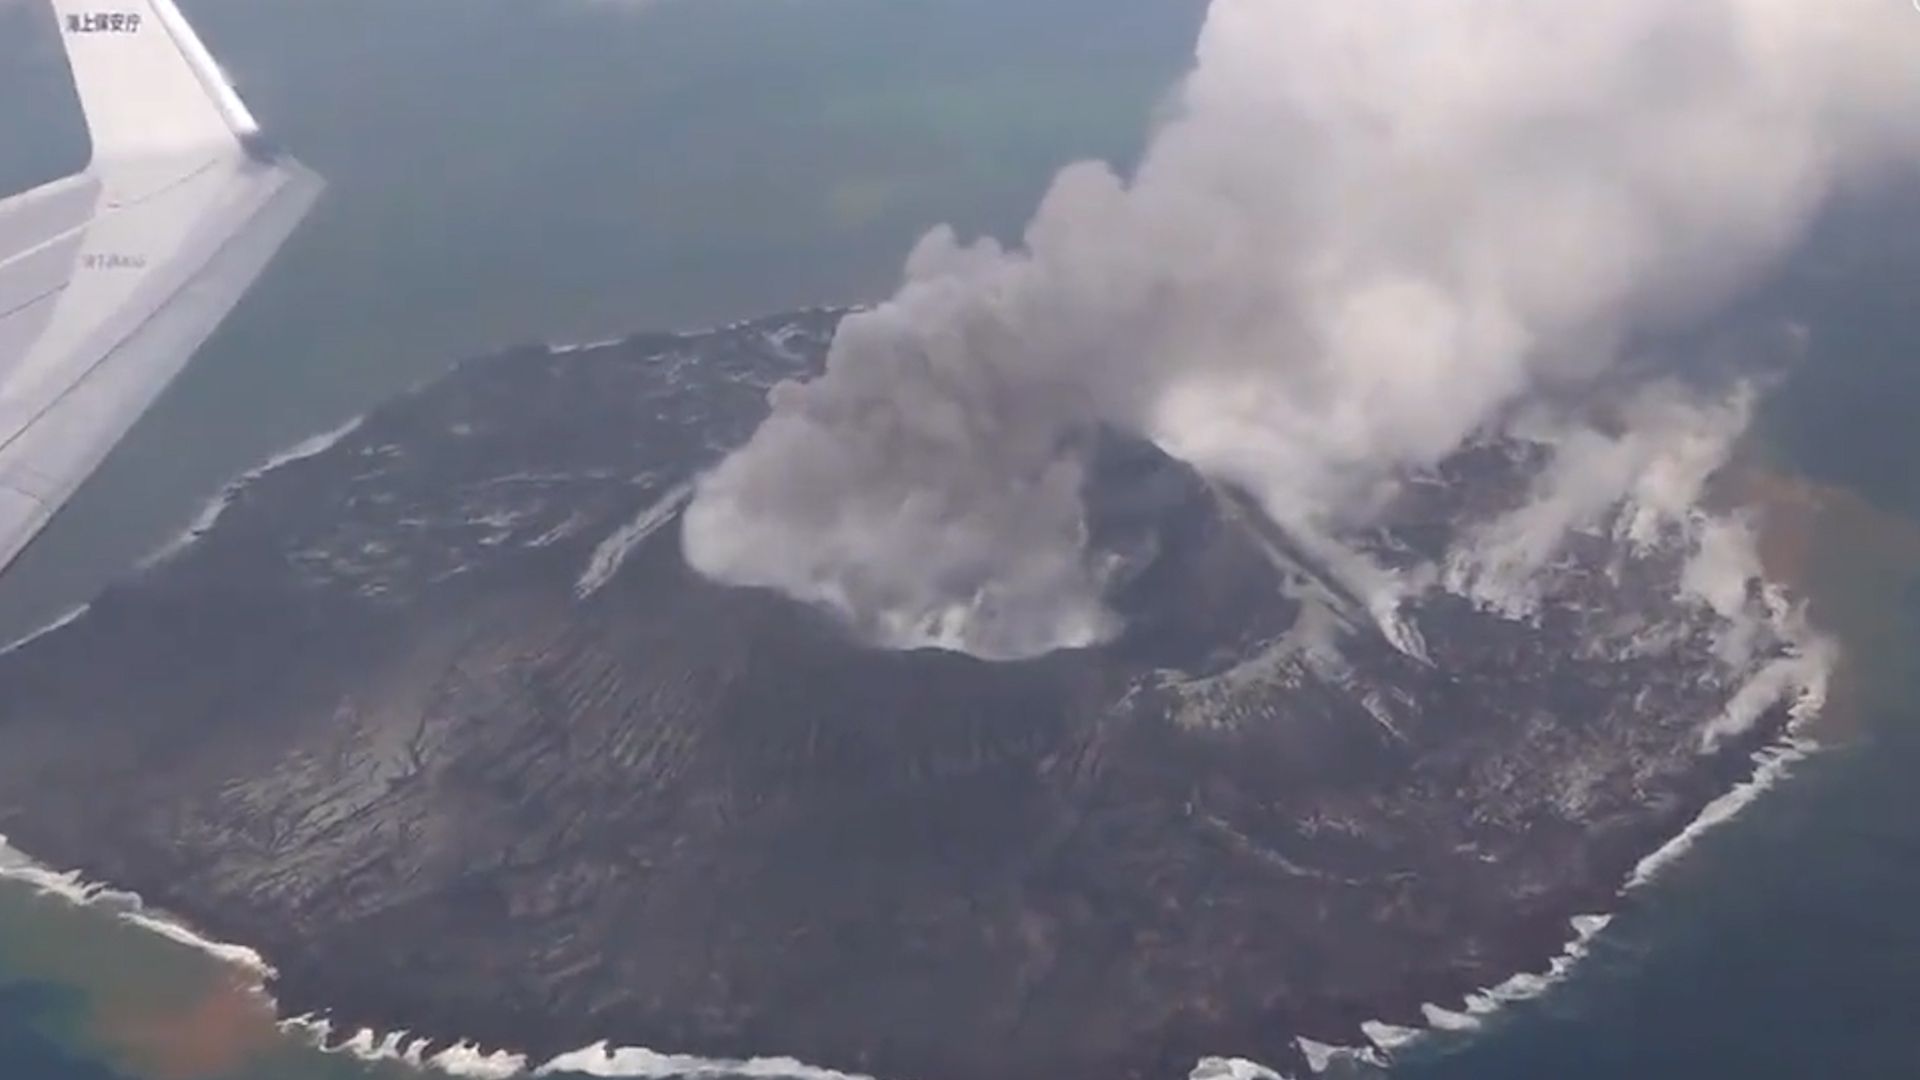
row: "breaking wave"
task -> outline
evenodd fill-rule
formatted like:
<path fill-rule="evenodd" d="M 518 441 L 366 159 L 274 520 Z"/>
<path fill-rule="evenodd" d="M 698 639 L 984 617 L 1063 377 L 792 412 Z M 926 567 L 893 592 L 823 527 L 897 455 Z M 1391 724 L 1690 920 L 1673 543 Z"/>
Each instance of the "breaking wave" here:
<path fill-rule="evenodd" d="M 1755 771 L 1748 779 L 1709 804 L 1687 828 L 1662 847 L 1641 860 L 1623 891 L 1639 890 L 1652 882 L 1663 872 L 1690 852 L 1703 835 L 1728 823 L 1792 773 L 1793 767 L 1821 750 L 1820 743 L 1802 734 L 1793 734 L 1785 741 L 1752 754 Z"/>
<path fill-rule="evenodd" d="M 0 880 L 16 881 L 30 886 L 43 895 L 54 897 L 76 906 L 97 909 L 122 921 L 251 973 L 263 980 L 274 977 L 275 970 L 258 951 L 244 946 L 220 942 L 193 929 L 189 924 L 173 915 L 150 908 L 139 895 L 86 880 L 78 871 L 53 871 L 10 845 L 6 836 L 0 834 Z"/>
<path fill-rule="evenodd" d="M 332 429 L 306 438 L 274 454 L 228 481 L 219 492 L 205 502 L 194 518 L 183 531 L 141 560 L 137 569 L 145 570 L 167 561 L 186 549 L 212 529 L 243 490 L 253 482 L 283 466 L 324 453 L 355 432 L 366 419 L 363 413 Z M 67 621 L 77 618 L 81 610 L 67 616 Z M 58 627 L 49 627 L 34 636 L 38 636 Z"/>
<path fill-rule="evenodd" d="M 87 614 L 91 607 L 91 603 L 84 603 L 67 611 L 42 627 L 30 632 L 0 649 L 0 655 L 5 655 L 16 651 L 71 624 Z"/>
<path fill-rule="evenodd" d="M 535 1071 L 534 1076 L 575 1073 L 598 1077 L 685 1078 L 692 1080 L 716 1080 L 733 1077 L 778 1078 L 782 1080 L 874 1080 L 870 1077 L 808 1065 L 790 1057 L 740 1059 L 708 1059 L 685 1055 L 664 1054 L 640 1048 L 612 1048 L 603 1042 L 555 1058 Z"/>
<path fill-rule="evenodd" d="M 364 1027 L 337 1041 L 334 1023 L 324 1014 L 279 1019 L 278 1028 L 325 1053 L 348 1056 L 370 1063 L 396 1063 L 467 1080 L 499 1080 L 581 1074 L 609 1078 L 688 1078 L 692 1080 L 716 1080 L 723 1077 L 750 1077 L 765 1080 L 872 1080 L 876 1078 L 811 1065 L 787 1056 L 722 1059 L 667 1053 L 636 1047 L 614 1047 L 604 1041 L 561 1054 L 536 1067 L 525 1053 L 502 1049 L 488 1050 L 470 1039 L 449 1045 L 402 1030 L 384 1034 Z M 215 940 L 174 915 L 151 908 L 137 894 L 87 880 L 77 871 L 54 871 L 9 844 L 7 837 L 0 834 L 0 881 L 14 881 L 73 906 L 96 910 L 244 972 L 254 979 L 253 990 L 278 1008 L 266 984 L 278 974 L 270 962 L 254 948 Z M 1257 1080 L 1260 1074 L 1246 1074 L 1247 1080 Z"/>
<path fill-rule="evenodd" d="M 1395 1054 L 1437 1034 L 1470 1034 L 1482 1030 L 1491 1019 L 1513 1005 L 1539 999 L 1567 980 L 1591 953 L 1595 939 L 1612 924 L 1613 914 L 1576 916 L 1571 922 L 1572 937 L 1544 972 L 1519 972 L 1497 985 L 1467 995 L 1464 1013 L 1429 1003 L 1422 1006 L 1425 1028 L 1407 1028 L 1372 1020 L 1361 1027 L 1371 1046 L 1338 1046 L 1301 1038 L 1295 1041 L 1315 1074 L 1324 1072 L 1337 1061 L 1348 1060 L 1385 1068 Z M 1641 860 L 1618 892 L 1623 899 L 1644 889 L 1693 850 L 1704 835 L 1727 824 L 1792 775 L 1794 766 L 1817 754 L 1822 746 L 1807 733 L 1825 702 L 1824 670 L 1820 677 L 1801 687 L 1791 706 L 1791 719 L 1783 739 L 1750 755 L 1755 768 L 1747 778 L 1710 803 L 1678 834 Z"/>
<path fill-rule="evenodd" d="M 282 1020 L 278 1023 L 282 1031 L 305 1040 L 324 1053 L 352 1057 L 369 1064 L 394 1063 L 472 1080 L 501 1080 L 526 1075 L 526 1056 L 506 1051 L 487 1051 L 469 1040 L 457 1043 L 430 1054 L 434 1042 L 402 1030 L 381 1035 L 365 1027 L 343 1040 L 335 1041 L 333 1023 L 324 1017 L 302 1016 Z"/>
<path fill-rule="evenodd" d="M 1265 1066 L 1245 1059 L 1212 1057 L 1201 1060 L 1189 1075 L 1188 1080 L 1288 1080 L 1283 1075 Z"/>

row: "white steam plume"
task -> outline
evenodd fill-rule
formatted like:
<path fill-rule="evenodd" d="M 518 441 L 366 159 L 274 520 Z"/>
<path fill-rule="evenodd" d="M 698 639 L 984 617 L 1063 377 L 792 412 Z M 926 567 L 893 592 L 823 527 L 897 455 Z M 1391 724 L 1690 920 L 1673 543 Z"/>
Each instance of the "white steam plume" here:
<path fill-rule="evenodd" d="M 845 323 L 821 379 L 779 389 L 769 421 L 703 482 L 684 524 L 689 560 L 722 581 L 770 586 L 840 611 L 870 636 L 897 645 L 936 643 L 1000 657 L 1093 641 L 1113 631 L 1081 525 L 1080 464 L 1064 447 L 1087 426 L 1105 423 L 1148 436 L 1208 474 L 1247 486 L 1278 519 L 1323 531 L 1362 521 L 1397 475 L 1435 462 L 1541 388 L 1575 385 L 1609 368 L 1634 335 L 1685 326 L 1710 314 L 1789 248 L 1838 185 L 1920 156 L 1920 12 L 1898 0 L 1215 0 L 1175 112 L 1130 180 L 1092 163 L 1063 171 L 1016 251 L 935 231 L 917 247 L 894 299 Z"/>

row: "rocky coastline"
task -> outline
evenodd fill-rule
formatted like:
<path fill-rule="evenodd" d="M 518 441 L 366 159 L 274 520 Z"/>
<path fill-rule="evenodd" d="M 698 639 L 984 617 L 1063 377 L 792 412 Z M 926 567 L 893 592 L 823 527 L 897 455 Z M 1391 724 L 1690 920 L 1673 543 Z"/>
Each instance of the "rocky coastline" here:
<path fill-rule="evenodd" d="M 722 1058 L 780 1055 L 889 1080 L 1101 1080 L 1182 1076 L 1203 1056 L 1243 1057 L 1294 1073 L 1308 1064 L 1300 1042 L 1358 1044 L 1369 1022 L 1409 1027 L 1561 952 L 1573 917 L 1614 912 L 1637 865 L 1753 772 L 1752 754 L 1787 735 L 1791 694 L 1710 746 L 1700 735 L 1768 665 L 1793 660 L 1802 642 L 1764 634 L 1741 664 L 1719 659 L 1717 613 L 1680 596 L 1685 539 L 1633 545 L 1604 529 L 1577 536 L 1531 614 L 1501 613 L 1437 586 L 1406 602 L 1392 626 L 1251 505 L 1142 443 L 1090 433 L 1089 525 L 1128 631 L 1108 645 L 1011 663 L 866 648 L 825 615 L 764 591 L 716 586 L 686 568 L 676 525 L 691 482 L 760 421 L 772 385 L 817 370 L 842 312 L 817 311 L 569 350 L 530 347 L 479 360 L 377 411 L 328 446 L 239 483 L 204 532 L 112 589 L 70 623 L 0 657 L 0 832 L 39 859 L 112 884 L 271 959 L 283 1014 L 522 1051 L 535 1063 L 600 1041 Z M 1498 440 L 1467 449 L 1409 491 L 1376 535 L 1361 540 L 1382 565 L 1423 563 L 1524 497 L 1540 448 Z M 1775 598 L 1756 580 L 1748 601 L 1761 624 Z"/>

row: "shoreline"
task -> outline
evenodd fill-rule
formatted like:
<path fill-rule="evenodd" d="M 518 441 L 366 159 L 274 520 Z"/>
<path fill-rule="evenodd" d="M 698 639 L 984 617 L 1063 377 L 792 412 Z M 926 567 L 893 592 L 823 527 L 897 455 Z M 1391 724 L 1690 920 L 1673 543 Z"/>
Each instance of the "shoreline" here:
<path fill-rule="evenodd" d="M 329 1053 L 486 1080 L 569 1071 L 602 1076 L 779 1076 L 815 1080 L 874 1080 L 862 1075 L 806 1064 L 788 1056 L 735 1057 L 664 1053 L 639 1047 L 617 1047 L 557 1015 L 513 1017 L 522 1049 L 493 1049 L 458 1033 L 465 1027 L 453 1015 L 404 1017 L 417 1027 L 385 1027 L 401 1021 L 370 1009 L 360 1016 L 332 1004 L 343 981 L 328 977 L 325 965 L 288 959 L 279 967 L 253 948 L 225 943 L 164 910 L 169 905 L 189 910 L 198 906 L 168 889 L 164 879 L 147 882 L 162 907 L 150 907 L 139 894 L 88 881 L 80 871 L 59 872 L 0 845 L 0 877 L 16 878 L 78 906 L 105 907 L 124 921 L 246 971 L 272 1011 L 279 1031 Z M 1732 820 L 1790 773 L 1791 766 L 1818 748 L 1800 729 L 1819 714 L 1822 694 L 1805 683 L 1777 699 L 1752 726 L 1733 729 L 1724 746 L 1705 746 L 1684 808 L 1695 808 L 1684 823 L 1665 816 L 1607 866 L 1621 869 L 1616 881 L 1591 883 L 1562 894 L 1558 910 L 1603 913 L 1533 919 L 1513 928 L 1490 954 L 1516 972 L 1489 986 L 1461 991 L 1434 985 L 1381 995 L 1378 1017 L 1355 1024 L 1353 1016 L 1300 1017 L 1292 1030 L 1356 1030 L 1374 1045 L 1342 1047 L 1299 1036 L 1269 1048 L 1322 1070 L 1340 1054 L 1375 1060 L 1439 1032 L 1472 1031 L 1509 1005 L 1540 997 L 1566 978 L 1628 898 L 1692 849 L 1702 835 Z M 237 476 L 203 507 L 194 527 L 142 563 L 150 566 L 188 549 L 213 527 L 243 487 L 281 466 L 322 452 L 355 430 L 362 417 L 332 431 L 302 441 Z M 1203 1058 L 1191 1070 L 1218 1070 L 1244 1058 Z M 245 926 L 210 909 L 200 914 L 207 923 Z M 33 640 L 86 613 L 84 606 L 26 640 Z M 256 926 L 240 937 L 274 938 L 273 928 Z M 1458 1005 L 1451 1009 L 1420 998 L 1429 994 Z M 639 334 L 607 344 L 612 348 L 651 335 Z M 767 320 L 743 320 L 729 326 L 748 329 Z M 548 345 L 548 352 L 581 351 Z"/>
<path fill-rule="evenodd" d="M 1704 807 L 1681 831 L 1641 859 L 1614 895 L 1622 902 L 1606 912 L 1574 916 L 1568 923 L 1572 933 L 1560 951 L 1549 959 L 1544 971 L 1519 971 L 1499 983 L 1467 993 L 1464 1012 L 1425 1001 L 1420 1007 L 1425 1023 L 1419 1027 L 1402 1026 L 1375 1019 L 1361 1025 L 1367 1045 L 1333 1044 L 1298 1036 L 1294 1042 L 1306 1058 L 1310 1072 L 1318 1076 L 1338 1061 L 1352 1061 L 1378 1068 L 1389 1067 L 1396 1052 L 1417 1047 L 1427 1040 L 1452 1035 L 1474 1038 L 1514 1006 L 1542 999 L 1572 977 L 1592 952 L 1595 941 L 1634 903 L 1634 897 L 1655 885 L 1665 872 L 1686 858 L 1705 836 L 1733 823 L 1771 791 L 1793 778 L 1795 766 L 1815 758 L 1829 748 L 1808 733 L 1821 722 L 1822 713 L 1816 708 L 1796 708 L 1781 735 L 1746 756 L 1754 766 L 1747 776 Z"/>
<path fill-rule="evenodd" d="M 788 1056 L 709 1057 L 597 1042 L 546 1056 L 504 1047 L 493 1049 L 474 1037 L 453 1040 L 420 1035 L 405 1027 L 381 1029 L 351 1022 L 336 1029 L 332 1008 L 287 1015 L 273 987 L 282 973 L 262 951 L 201 932 L 187 919 L 148 904 L 140 894 L 86 879 L 80 871 L 51 869 L 0 835 L 0 881 L 13 881 L 74 907 L 98 911 L 196 952 L 248 978 L 247 989 L 270 1007 L 277 1032 L 325 1054 L 350 1056 L 369 1065 L 388 1064 L 470 1080 L 510 1080 L 560 1075 L 637 1078 L 755 1077 L 770 1080 L 914 1080 L 910 1077 L 877 1077 L 810 1064 Z M 1730 824 L 1793 774 L 1794 768 L 1827 748 L 1806 734 L 1822 713 L 1797 701 L 1781 734 L 1746 755 L 1753 767 L 1742 780 L 1706 804 L 1683 829 L 1641 859 L 1614 894 L 1622 903 L 1608 911 L 1573 916 L 1567 923 L 1572 933 L 1541 969 L 1519 971 L 1496 984 L 1466 992 L 1463 1012 L 1428 1002 L 1420 1003 L 1421 1027 L 1405 1026 L 1377 1019 L 1360 1024 L 1367 1044 L 1343 1046 L 1298 1035 L 1290 1041 L 1315 1076 L 1341 1060 L 1379 1067 L 1389 1066 L 1397 1053 L 1446 1034 L 1474 1037 L 1513 1006 L 1541 999 L 1571 977 L 1591 953 L 1594 943 L 1637 896 L 1695 849 L 1703 837 Z M 1293 1080 L 1271 1066 L 1238 1057 L 1205 1057 L 1195 1063 L 1187 1076 Z"/>
<path fill-rule="evenodd" d="M 271 987 L 280 971 L 255 948 L 220 940 L 195 928 L 187 919 L 148 904 L 140 894 L 86 879 L 81 872 L 53 870 L 0 835 L 0 880 L 29 886 L 37 895 L 107 916 L 196 952 L 247 978 L 246 989 L 272 1008 L 276 1030 L 325 1054 L 350 1056 L 369 1064 L 392 1063 L 470 1080 L 504 1080 L 569 1073 L 606 1077 L 674 1077 L 739 1076 L 817 1080 L 873 1080 L 877 1078 L 810 1065 L 789 1057 L 711 1058 L 632 1047 L 614 1047 L 606 1040 L 555 1055 L 536 1066 L 531 1055 L 507 1049 L 489 1050 L 473 1039 L 452 1042 L 414 1035 L 405 1027 L 383 1033 L 365 1025 L 335 1042 L 335 1024 L 322 1012 L 287 1016 Z"/>

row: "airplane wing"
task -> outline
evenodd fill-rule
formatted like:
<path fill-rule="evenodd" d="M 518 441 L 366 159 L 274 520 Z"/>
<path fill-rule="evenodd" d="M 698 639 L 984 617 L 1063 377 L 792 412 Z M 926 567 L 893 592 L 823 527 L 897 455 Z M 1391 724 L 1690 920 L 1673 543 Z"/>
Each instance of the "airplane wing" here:
<path fill-rule="evenodd" d="M 175 376 L 262 271 L 317 197 L 322 184 L 314 174 L 272 147 L 171 0 L 52 0 L 93 145 L 92 164 L 82 173 L 0 201 L 0 572 L 32 540 Z"/>

